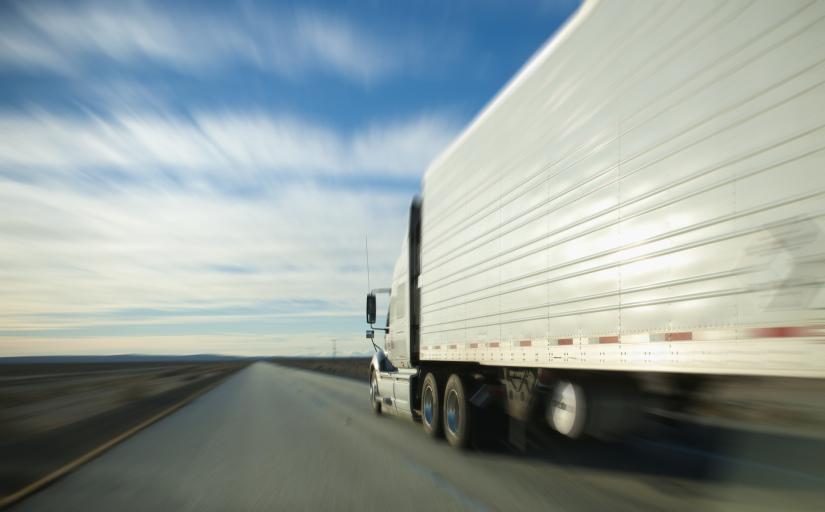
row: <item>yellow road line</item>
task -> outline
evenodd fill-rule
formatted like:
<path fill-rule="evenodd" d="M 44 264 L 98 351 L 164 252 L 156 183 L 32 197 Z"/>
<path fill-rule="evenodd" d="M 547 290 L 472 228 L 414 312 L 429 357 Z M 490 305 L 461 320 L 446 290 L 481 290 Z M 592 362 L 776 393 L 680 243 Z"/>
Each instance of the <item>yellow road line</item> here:
<path fill-rule="evenodd" d="M 119 435 L 34 482 L 5 497 L 0 498 L 0 509 L 7 507 L 40 490 L 82 465 L 100 455 L 109 449 L 163 418 L 176 411 L 217 386 L 238 370 L 233 370 L 209 385 L 195 392 L 189 396 Z"/>

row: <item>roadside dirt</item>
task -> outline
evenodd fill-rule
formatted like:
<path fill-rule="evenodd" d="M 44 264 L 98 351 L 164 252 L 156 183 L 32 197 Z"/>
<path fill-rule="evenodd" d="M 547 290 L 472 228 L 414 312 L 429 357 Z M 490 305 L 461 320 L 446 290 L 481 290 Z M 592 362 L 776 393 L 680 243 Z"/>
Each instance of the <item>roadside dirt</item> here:
<path fill-rule="evenodd" d="M 368 382 L 369 378 L 369 373 L 370 357 L 327 358 L 311 357 L 281 357 L 269 359 L 272 363 L 290 367 L 305 369 Z"/>
<path fill-rule="evenodd" d="M 0 499 L 39 479 L 138 424 L 245 366 L 248 362 L 213 363 L 108 364 L 82 365 L 63 364 L 45 365 L 32 365 L 28 368 L 16 367 L 0 373 Z"/>

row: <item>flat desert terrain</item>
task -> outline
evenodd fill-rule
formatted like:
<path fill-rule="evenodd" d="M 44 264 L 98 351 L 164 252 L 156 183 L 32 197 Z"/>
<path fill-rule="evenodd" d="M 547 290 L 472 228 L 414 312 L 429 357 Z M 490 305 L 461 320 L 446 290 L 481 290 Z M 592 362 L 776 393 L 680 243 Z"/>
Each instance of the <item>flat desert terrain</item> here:
<path fill-rule="evenodd" d="M 248 364 L 246 361 L 198 362 L 82 363 L 0 364 L 0 498 L 29 484 L 186 398 L 194 393 L 215 383 Z"/>

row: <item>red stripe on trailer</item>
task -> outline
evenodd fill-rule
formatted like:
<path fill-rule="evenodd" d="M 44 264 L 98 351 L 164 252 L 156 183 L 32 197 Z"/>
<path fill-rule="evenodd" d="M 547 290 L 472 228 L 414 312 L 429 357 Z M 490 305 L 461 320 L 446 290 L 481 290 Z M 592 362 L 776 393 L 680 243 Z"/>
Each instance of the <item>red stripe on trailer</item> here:
<path fill-rule="evenodd" d="M 603 336 L 598 338 L 598 342 L 601 344 L 614 343 L 618 343 L 619 341 L 619 336 Z"/>
<path fill-rule="evenodd" d="M 672 333 L 665 333 L 665 341 L 691 341 L 693 338 L 693 332 L 674 332 Z"/>
<path fill-rule="evenodd" d="M 453 344 L 446 347 L 450 350 L 454 350 L 457 349 L 457 345 Z"/>
<path fill-rule="evenodd" d="M 749 333 L 752 337 L 763 338 L 774 338 L 799 337 L 812 335 L 810 330 L 803 327 L 768 327 L 766 328 L 758 328 L 750 330 Z"/>
<path fill-rule="evenodd" d="M 440 345 L 435 345 L 437 346 L 431 346 L 430 348 L 433 350 L 439 350 L 441 348 Z"/>
<path fill-rule="evenodd" d="M 499 342 L 495 341 L 497 342 L 491 342 L 487 343 L 487 346 L 491 348 L 498 348 L 499 346 Z"/>
<path fill-rule="evenodd" d="M 477 348 L 479 347 L 479 343 L 472 343 L 468 346 L 471 348 Z"/>
<path fill-rule="evenodd" d="M 529 347 L 532 345 L 532 341 L 530 340 L 522 340 L 518 341 L 518 346 L 523 347 Z"/>
<path fill-rule="evenodd" d="M 557 339 L 558 345 L 572 345 L 573 343 L 573 339 L 571 338 L 562 338 L 564 339 Z"/>

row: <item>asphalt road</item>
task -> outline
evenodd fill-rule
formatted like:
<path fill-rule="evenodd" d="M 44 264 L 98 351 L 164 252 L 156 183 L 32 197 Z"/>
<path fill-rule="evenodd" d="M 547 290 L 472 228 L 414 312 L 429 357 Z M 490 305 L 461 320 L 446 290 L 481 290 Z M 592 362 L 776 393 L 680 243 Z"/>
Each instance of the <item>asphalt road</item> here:
<path fill-rule="evenodd" d="M 143 431 L 49 487 L 18 504 L 15 511 L 168 510 L 508 510 L 819 510 L 825 496 L 820 447 L 782 438 L 742 440 L 736 450 L 729 440 L 717 451 L 708 451 L 707 444 L 673 444 L 667 440 L 639 440 L 620 446 L 592 442 L 576 443 L 551 436 L 543 447 L 525 455 L 497 446 L 461 453 L 426 437 L 418 424 L 391 417 L 374 417 L 370 411 L 365 383 L 256 362 L 188 406 Z M 779 451 L 791 466 L 776 465 L 769 457 Z M 760 450 L 748 450 L 746 444 L 759 442 Z"/>

